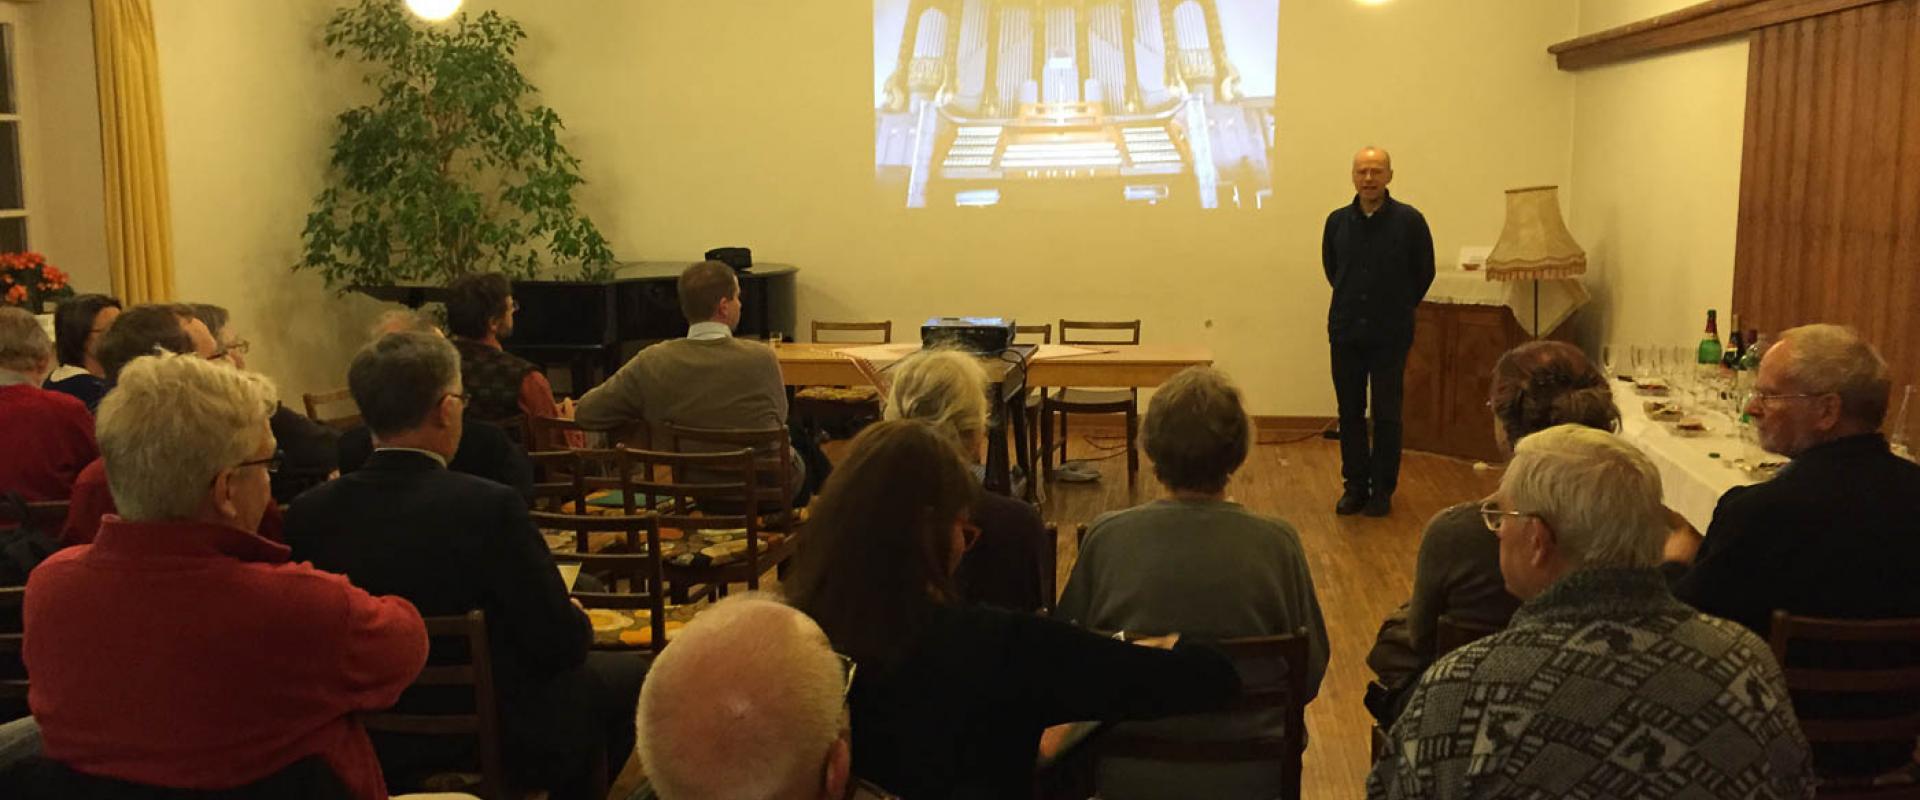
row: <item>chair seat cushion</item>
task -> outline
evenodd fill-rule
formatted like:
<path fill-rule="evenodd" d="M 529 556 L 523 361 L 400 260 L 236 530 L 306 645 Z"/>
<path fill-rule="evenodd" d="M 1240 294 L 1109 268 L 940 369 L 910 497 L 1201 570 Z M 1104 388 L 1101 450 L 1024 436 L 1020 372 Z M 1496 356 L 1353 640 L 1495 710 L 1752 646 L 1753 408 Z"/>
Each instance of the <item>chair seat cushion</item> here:
<path fill-rule="evenodd" d="M 1124 403 L 1131 401 L 1134 397 L 1133 391 L 1128 389 L 1096 389 L 1069 388 L 1055 392 L 1052 399 L 1057 403 L 1088 405 L 1101 404 Z"/>
<path fill-rule="evenodd" d="M 822 402 L 857 404 L 878 401 L 879 393 L 875 387 L 869 386 L 841 387 L 813 386 L 797 390 L 794 396 L 798 399 Z"/>

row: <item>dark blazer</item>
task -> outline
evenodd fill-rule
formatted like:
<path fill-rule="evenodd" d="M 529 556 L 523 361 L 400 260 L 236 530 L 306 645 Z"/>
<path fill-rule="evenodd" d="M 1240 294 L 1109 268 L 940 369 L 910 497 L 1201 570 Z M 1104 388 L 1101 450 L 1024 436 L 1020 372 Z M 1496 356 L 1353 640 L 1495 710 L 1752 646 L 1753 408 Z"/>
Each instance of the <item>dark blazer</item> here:
<path fill-rule="evenodd" d="M 515 489 L 528 503 L 532 502 L 534 477 L 532 465 L 523 448 L 515 443 L 500 426 L 468 416 L 463 420 L 463 435 L 453 458 L 448 466 L 451 470 L 480 477 Z M 340 436 L 338 443 L 338 464 L 342 475 L 361 469 L 374 450 L 370 431 L 363 425 L 347 431 Z"/>
<path fill-rule="evenodd" d="M 338 465 L 338 432 L 282 405 L 278 405 L 268 423 L 284 458 L 280 470 L 271 477 L 271 490 L 275 501 L 282 504 L 289 503 L 302 492 L 328 480 Z"/>
<path fill-rule="evenodd" d="M 1830 442 L 1804 452 L 1769 482 L 1730 490 L 1720 499 L 1693 567 L 1684 570 L 1668 565 L 1677 597 L 1705 613 L 1731 619 L 1768 638 L 1772 611 L 1779 609 L 1798 615 L 1850 619 L 1920 617 L 1920 476 L 1920 467 L 1891 454 L 1885 438 L 1871 433 Z M 1817 746 L 1814 751 L 1816 769 L 1825 774 L 1874 774 L 1909 762 L 1911 747 Z M 1804 717 L 1879 717 L 1920 710 L 1920 703 L 1891 702 L 1881 697 L 1843 697 L 1796 693 L 1795 704 Z M 1869 652 L 1838 646 L 1795 648 L 1791 660 L 1795 665 L 1862 664 L 1862 659 L 1911 658 L 1919 653 Z"/>
<path fill-rule="evenodd" d="M 1358 197 L 1329 214 L 1323 230 L 1323 270 L 1333 291 L 1328 314 L 1328 331 L 1331 341 L 1405 342 L 1412 336 L 1415 311 L 1435 277 L 1435 259 L 1430 231 L 1422 214 L 1413 207 L 1395 200 L 1388 192 L 1382 206 L 1370 217 L 1361 211 Z"/>
<path fill-rule="evenodd" d="M 357 586 L 375 594 L 404 596 L 425 616 L 458 615 L 477 608 L 486 611 L 495 680 L 509 718 L 537 695 L 542 681 L 583 663 L 592 637 L 588 617 L 572 605 L 544 540 L 531 522 L 526 504 L 515 491 L 492 482 L 446 469 L 424 454 L 386 449 L 375 453 L 361 469 L 302 494 L 287 513 L 285 532 L 295 560 L 310 561 L 317 568 L 346 575 Z M 444 663 L 447 655 L 436 649 L 428 663 Z"/>

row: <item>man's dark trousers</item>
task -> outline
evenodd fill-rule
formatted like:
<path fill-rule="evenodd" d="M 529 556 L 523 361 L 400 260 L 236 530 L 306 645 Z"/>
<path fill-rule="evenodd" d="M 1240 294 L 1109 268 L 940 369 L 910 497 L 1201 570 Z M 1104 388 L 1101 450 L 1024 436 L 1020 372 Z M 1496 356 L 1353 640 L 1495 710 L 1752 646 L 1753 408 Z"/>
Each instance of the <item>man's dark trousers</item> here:
<path fill-rule="evenodd" d="M 1402 413 L 1405 365 L 1411 342 L 1409 337 L 1382 340 L 1364 338 L 1335 340 L 1331 344 L 1331 363 L 1338 408 L 1343 480 L 1347 491 L 1378 497 L 1390 496 L 1396 487 L 1402 447 Z M 1367 404 L 1369 384 L 1372 392 L 1372 431 L 1369 437 Z"/>

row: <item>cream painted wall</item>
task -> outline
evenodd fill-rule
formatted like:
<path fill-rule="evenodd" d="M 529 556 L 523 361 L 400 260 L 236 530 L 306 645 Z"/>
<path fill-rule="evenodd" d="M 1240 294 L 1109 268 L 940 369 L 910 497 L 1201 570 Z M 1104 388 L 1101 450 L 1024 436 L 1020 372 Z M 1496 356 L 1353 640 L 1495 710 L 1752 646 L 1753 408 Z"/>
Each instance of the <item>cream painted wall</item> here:
<path fill-rule="evenodd" d="M 1555 70 L 1544 46 L 1573 34 L 1575 6 L 1565 0 L 1461 0 L 1362 6 L 1348 0 L 1282 0 L 1279 36 L 1277 203 L 1262 213 L 1176 209 L 1066 209 L 1018 214 L 975 209 L 906 210 L 873 187 L 871 4 L 860 0 L 651 2 L 496 0 L 471 5 L 499 9 L 523 22 L 531 36 L 522 65 L 569 126 L 569 145 L 586 165 L 586 203 L 623 258 L 692 259 L 714 245 L 747 244 L 759 259 L 800 264 L 799 319 L 890 319 L 913 330 L 926 317 L 944 313 L 1005 313 L 1024 320 L 1143 318 L 1147 340 L 1206 343 L 1246 388 L 1255 414 L 1332 414 L 1324 330 L 1327 289 L 1319 264 L 1319 239 L 1326 212 L 1350 200 L 1349 162 L 1358 147 L 1377 142 L 1395 155 L 1395 194 L 1426 213 L 1444 266 L 1462 244 L 1490 244 L 1499 235 L 1505 187 L 1568 180 L 1567 147 L 1572 135 L 1571 77 Z"/>
<path fill-rule="evenodd" d="M 316 277 L 289 272 L 300 252 L 300 233 L 312 198 L 319 190 L 331 137 L 333 116 L 345 108 L 357 83 L 322 48 L 319 31 L 332 5 L 324 0 L 156 0 L 154 6 L 170 171 L 177 296 L 184 300 L 221 304 L 233 310 L 240 335 L 255 343 L 248 364 L 280 382 L 282 399 L 298 409 L 299 393 L 343 387 L 347 360 L 382 305 L 359 296 L 334 297 Z"/>
<path fill-rule="evenodd" d="M 1275 207 L 1256 213 L 1170 209 L 1058 210 L 1016 214 L 950 209 L 907 211 L 872 185 L 871 4 L 859 1 L 477 0 L 471 9 L 497 8 L 519 19 L 530 33 L 521 64 L 568 124 L 567 143 L 584 162 L 584 202 L 623 259 L 692 259 L 711 246 L 744 243 L 761 259 L 801 265 L 799 320 L 890 318 L 907 327 L 938 313 L 1004 313 L 1030 320 L 1142 317 L 1149 340 L 1206 343 L 1246 387 L 1255 414 L 1332 414 L 1323 321 L 1328 292 L 1317 260 L 1325 213 L 1349 200 L 1348 159 L 1363 144 L 1385 145 L 1396 155 L 1396 195 L 1420 207 L 1431 222 L 1443 268 L 1463 244 L 1489 244 L 1498 236 L 1505 187 L 1569 181 L 1573 78 L 1555 70 L 1543 47 L 1575 32 L 1572 0 L 1464 0 L 1361 6 L 1348 0 L 1281 0 Z M 254 360 L 290 393 L 337 385 L 347 354 L 376 303 L 331 297 L 306 275 L 290 275 L 303 214 L 318 187 L 334 115 L 354 93 L 353 82 L 316 45 L 327 1 L 156 0 L 181 296 L 232 305 L 259 348 Z"/>
<path fill-rule="evenodd" d="M 1575 116 L 1568 224 L 1589 255 L 1589 283 L 1596 300 L 1581 319 L 1578 336 L 1595 353 L 1600 342 L 1674 344 L 1697 342 L 1708 307 L 1720 310 L 1724 338 L 1731 299 L 1748 50 L 1744 36 L 1736 40 L 1577 72 L 1574 79 Z M 1590 33 L 1691 5 L 1694 0 L 1581 0 L 1580 32 Z"/>
<path fill-rule="evenodd" d="M 30 147 L 30 237 L 32 245 L 69 274 L 78 292 L 111 293 L 105 237 L 104 195 L 97 85 L 93 50 L 91 4 L 85 0 L 48 0 L 15 7 L 26 25 L 28 48 L 18 54 L 25 63 L 23 107 L 32 140 Z"/>

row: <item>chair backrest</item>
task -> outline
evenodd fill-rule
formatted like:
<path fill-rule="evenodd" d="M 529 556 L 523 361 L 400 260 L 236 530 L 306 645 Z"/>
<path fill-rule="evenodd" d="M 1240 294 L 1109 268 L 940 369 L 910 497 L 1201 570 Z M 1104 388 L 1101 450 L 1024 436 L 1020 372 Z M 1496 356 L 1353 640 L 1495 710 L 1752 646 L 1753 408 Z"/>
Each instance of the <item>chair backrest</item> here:
<path fill-rule="evenodd" d="M 26 701 L 28 685 L 23 659 L 23 607 L 26 587 L 0 587 L 0 661 L 5 667 L 0 669 L 0 701 Z"/>
<path fill-rule="evenodd" d="M 1914 711 L 1914 698 L 1920 695 L 1920 618 L 1873 620 L 1842 620 L 1796 616 L 1776 609 L 1772 619 L 1770 645 L 1792 695 L 1806 739 L 1813 745 L 1881 745 L 1910 748 L 1920 733 L 1920 711 Z M 1888 700 L 1888 714 L 1867 718 L 1840 718 L 1817 716 L 1828 703 L 1805 704 L 1802 697 L 1813 693 L 1843 703 L 1869 704 Z M 1827 650 L 1834 658 L 1818 658 L 1819 666 L 1806 665 L 1805 650 Z M 1864 658 L 1870 652 L 1884 656 Z M 1844 654 L 1834 652 L 1836 648 L 1847 650 Z"/>
<path fill-rule="evenodd" d="M 1053 327 L 1051 323 L 1035 325 L 1015 325 L 1015 339 L 1017 343 L 1020 336 L 1038 334 L 1041 338 L 1041 344 L 1051 344 L 1053 339 Z"/>
<path fill-rule="evenodd" d="M 531 416 L 522 418 L 525 427 L 524 444 L 528 452 L 569 450 L 575 447 L 574 441 L 585 442 L 587 432 L 573 420 L 567 419 Z"/>
<path fill-rule="evenodd" d="M 1444 655 L 1460 647 L 1500 631 L 1501 627 L 1460 619 L 1450 614 L 1441 614 L 1436 623 L 1435 634 L 1435 656 Z"/>
<path fill-rule="evenodd" d="M 481 797 L 506 798 L 508 789 L 501 753 L 500 724 L 494 689 L 484 612 L 476 610 L 460 616 L 426 617 L 425 622 L 429 638 L 465 640 L 465 651 L 470 657 L 467 663 L 425 667 L 412 683 L 412 687 L 470 687 L 474 696 L 473 711 L 441 714 L 381 712 L 361 715 L 360 720 L 368 731 L 435 736 L 472 736 L 476 738 L 482 777 Z"/>
<path fill-rule="evenodd" d="M 1225 710 L 1244 713 L 1277 712 L 1284 718 L 1284 732 L 1279 736 L 1261 736 L 1239 739 L 1199 741 L 1176 740 L 1119 729 L 1095 736 L 1090 745 L 1096 758 L 1125 758 L 1193 764 L 1279 763 L 1283 771 L 1282 798 L 1298 800 L 1305 741 L 1304 712 L 1308 666 L 1308 633 L 1303 627 L 1290 634 L 1226 640 L 1216 645 L 1234 662 L 1243 682 L 1241 695 Z"/>
<path fill-rule="evenodd" d="M 880 332 L 879 344 L 892 343 L 892 321 L 864 322 L 836 322 L 815 320 L 810 323 L 810 342 L 851 342 L 870 341 L 871 337 L 854 337 L 831 335 L 825 339 L 820 336 L 823 331 L 831 334 L 869 332 Z"/>
<path fill-rule="evenodd" d="M 317 422 L 342 431 L 353 429 L 361 424 L 361 415 L 349 389 L 340 389 L 317 393 L 306 393 L 302 395 L 306 415 Z"/>
<path fill-rule="evenodd" d="M 66 500 L 52 501 L 34 501 L 18 504 L 9 501 L 7 497 L 0 495 L 0 527 L 22 525 L 49 535 L 57 535 L 68 514 L 70 502 Z"/>
<path fill-rule="evenodd" d="M 1129 321 L 1080 321 L 1063 319 L 1059 321 L 1060 343 L 1065 345 L 1140 344 L 1141 321 L 1137 319 Z"/>
<path fill-rule="evenodd" d="M 666 587 L 660 555 L 662 546 L 659 515 L 643 510 L 635 514 L 597 515 L 566 514 L 535 511 L 531 515 L 536 526 L 542 528 L 564 528 L 576 531 L 581 552 L 553 554 L 555 562 L 580 564 L 582 571 L 611 577 L 607 592 L 572 591 L 571 595 L 587 608 L 646 609 L 650 611 L 651 647 L 656 653 L 666 645 Z M 625 547 L 617 552 L 586 553 L 584 544 L 591 533 L 619 533 L 625 535 Z M 618 584 L 624 579 L 629 589 L 621 591 Z"/>
<path fill-rule="evenodd" d="M 761 514 L 780 520 L 783 528 L 792 528 L 793 515 L 792 502 L 799 489 L 793 482 L 793 454 L 790 435 L 785 428 L 749 429 L 719 429 L 690 427 L 668 422 L 664 424 L 667 450 L 686 452 L 691 444 L 696 451 L 726 450 L 744 447 L 754 451 L 757 468 L 755 509 Z"/>
<path fill-rule="evenodd" d="M 571 505 L 572 513 L 585 514 L 586 493 L 584 482 L 583 460 L 575 450 L 552 450 L 527 453 L 535 471 L 535 482 L 533 486 L 533 508 L 541 510 L 564 511 Z"/>

